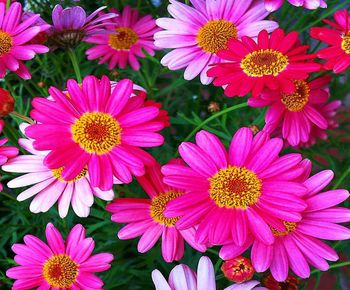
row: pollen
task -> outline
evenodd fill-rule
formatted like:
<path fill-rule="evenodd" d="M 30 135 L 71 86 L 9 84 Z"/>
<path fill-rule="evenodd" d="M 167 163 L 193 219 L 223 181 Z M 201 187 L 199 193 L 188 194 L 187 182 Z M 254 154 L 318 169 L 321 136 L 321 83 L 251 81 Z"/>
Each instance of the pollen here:
<path fill-rule="evenodd" d="M 293 222 L 289 222 L 285 221 L 283 223 L 286 229 L 286 230 L 282 232 L 274 228 L 270 227 L 272 232 L 274 236 L 284 236 L 288 235 L 296 229 L 297 225 L 297 224 Z"/>
<path fill-rule="evenodd" d="M 296 88 L 295 92 L 292 94 L 282 94 L 282 98 L 281 101 L 289 111 L 296 112 L 297 112 L 301 111 L 308 102 L 310 93 L 310 89 L 308 83 L 302 80 L 295 80 L 294 84 Z"/>
<path fill-rule="evenodd" d="M 162 225 L 169 227 L 175 226 L 176 222 L 178 221 L 180 217 L 175 217 L 169 218 L 164 216 L 164 211 L 168 202 L 182 195 L 182 193 L 180 192 L 170 191 L 165 193 L 164 193 L 157 196 L 152 199 L 150 209 L 150 214 L 154 221 Z"/>
<path fill-rule="evenodd" d="M 242 209 L 246 209 L 258 202 L 261 193 L 262 183 L 255 173 L 243 167 L 229 166 L 229 167 L 222 169 L 209 179 L 210 183 L 210 196 L 219 207 Z"/>
<path fill-rule="evenodd" d="M 12 38 L 10 34 L 1 30 L 0 31 L 0 57 L 4 55 L 10 51 L 13 44 Z"/>
<path fill-rule="evenodd" d="M 259 49 L 261 50 L 254 51 L 248 54 L 242 59 L 241 63 L 241 67 L 245 73 L 249 76 L 254 77 L 261 77 L 269 75 L 276 76 L 283 71 L 287 67 L 288 63 L 288 57 L 278 51 L 271 49 Z"/>
<path fill-rule="evenodd" d="M 79 271 L 78 268 L 79 265 L 73 261 L 70 257 L 64 254 L 55 255 L 50 258 L 44 263 L 43 268 L 43 276 L 47 283 L 52 287 L 63 289 L 64 288 L 70 288 L 76 280 Z"/>
<path fill-rule="evenodd" d="M 237 29 L 233 23 L 225 20 L 210 20 L 203 26 L 198 30 L 197 37 L 197 42 L 198 46 L 202 48 L 205 52 L 212 53 L 216 53 L 220 50 L 227 49 L 227 44 L 229 40 L 233 38 L 237 38 Z"/>
<path fill-rule="evenodd" d="M 65 167 L 61 167 L 56 169 L 51 170 L 54 177 L 58 180 L 64 182 L 70 183 L 75 182 L 80 179 L 86 176 L 87 174 L 87 168 L 84 168 L 74 179 L 70 180 L 65 180 L 62 176 L 62 172 L 64 168 Z"/>
<path fill-rule="evenodd" d="M 113 148 L 121 143 L 121 135 L 122 129 L 117 121 L 110 115 L 106 113 L 98 112 L 89 112 L 84 114 L 71 125 L 71 131 L 73 140 L 83 149 L 87 152 L 100 155 L 107 153 L 113 149 Z"/>
<path fill-rule="evenodd" d="M 110 34 L 109 37 L 109 44 L 113 49 L 118 50 L 130 50 L 131 46 L 137 43 L 139 39 L 138 35 L 135 31 L 128 27 L 119 27 L 115 29 L 116 33 Z"/>
<path fill-rule="evenodd" d="M 342 38 L 343 38 L 341 45 L 341 47 L 345 52 L 346 54 L 350 54 L 350 33 L 345 34 Z"/>

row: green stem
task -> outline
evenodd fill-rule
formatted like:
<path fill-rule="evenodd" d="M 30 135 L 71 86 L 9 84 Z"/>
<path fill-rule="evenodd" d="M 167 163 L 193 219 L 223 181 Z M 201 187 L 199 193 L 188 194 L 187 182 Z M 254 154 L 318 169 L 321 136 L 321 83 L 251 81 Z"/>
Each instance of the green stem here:
<path fill-rule="evenodd" d="M 7 11 L 11 3 L 11 0 L 7 0 L 6 5 L 6 9 Z"/>
<path fill-rule="evenodd" d="M 68 49 L 68 54 L 71 60 L 75 73 L 77 80 L 77 81 L 80 85 L 82 83 L 82 79 L 80 70 L 77 58 L 75 53 L 73 49 L 69 48 L 71 49 Z"/>
<path fill-rule="evenodd" d="M 238 109 L 243 108 L 248 106 L 249 105 L 245 102 L 231 107 L 229 107 L 211 116 L 202 122 L 196 127 L 192 130 L 190 134 L 185 138 L 183 142 L 186 142 L 190 140 L 196 132 L 208 123 L 225 114 Z"/>
<path fill-rule="evenodd" d="M 1 194 L 15 201 L 17 201 L 16 198 L 15 198 L 9 194 L 5 192 L 1 191 L 3 192 L 0 192 L 0 194 Z"/>
<path fill-rule="evenodd" d="M 335 189 L 339 187 L 339 185 L 341 185 L 343 181 L 350 173 L 350 167 L 347 168 L 347 169 L 337 181 L 333 187 L 333 189 Z"/>
<path fill-rule="evenodd" d="M 14 111 L 9 114 L 13 116 L 14 116 L 30 124 L 32 124 L 35 122 L 30 118 L 15 111 Z"/>
<path fill-rule="evenodd" d="M 350 261 L 346 261 L 348 262 L 337 263 L 337 264 L 330 265 L 329 269 L 333 269 L 343 267 L 348 266 L 350 265 Z M 313 269 L 315 270 L 311 271 L 310 275 L 316 274 L 317 273 L 321 271 L 317 269 Z"/>

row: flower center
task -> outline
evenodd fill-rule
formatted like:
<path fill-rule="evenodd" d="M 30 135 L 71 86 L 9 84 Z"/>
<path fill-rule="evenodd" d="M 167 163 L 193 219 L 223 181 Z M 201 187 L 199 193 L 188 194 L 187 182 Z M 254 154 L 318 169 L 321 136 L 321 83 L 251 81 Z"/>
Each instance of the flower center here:
<path fill-rule="evenodd" d="M 113 49 L 120 50 L 128 50 L 132 47 L 131 46 L 137 43 L 139 38 L 136 32 L 130 28 L 128 27 L 119 27 L 115 29 L 117 33 L 109 35 L 109 44 Z"/>
<path fill-rule="evenodd" d="M 197 39 L 198 46 L 202 48 L 205 52 L 212 53 L 217 53 L 219 50 L 226 49 L 228 41 L 232 38 L 237 38 L 237 29 L 234 24 L 228 21 L 224 20 L 210 20 L 202 27 L 198 30 Z"/>
<path fill-rule="evenodd" d="M 225 169 L 222 169 L 209 179 L 210 183 L 210 196 L 219 207 L 233 208 L 246 209 L 257 202 L 261 194 L 261 189 L 262 185 L 261 180 L 257 177 L 255 173 L 243 167 L 230 166 Z"/>
<path fill-rule="evenodd" d="M 310 93 L 310 89 L 307 82 L 306 82 L 302 80 L 295 80 L 294 84 L 296 88 L 295 92 L 292 94 L 283 94 L 282 92 L 282 97 L 281 101 L 289 111 L 296 112 L 301 111 L 308 102 Z"/>
<path fill-rule="evenodd" d="M 272 227 L 270 227 L 272 232 L 275 236 L 284 236 L 289 235 L 289 233 L 293 232 L 296 228 L 297 224 L 293 222 L 289 222 L 285 221 L 283 223 L 286 229 L 286 230 L 282 232 Z"/>
<path fill-rule="evenodd" d="M 350 54 L 350 33 L 348 33 L 344 35 L 343 38 L 341 45 L 341 47 L 345 52 L 346 54 Z"/>
<path fill-rule="evenodd" d="M 86 176 L 88 171 L 87 168 L 83 168 L 83 169 L 74 179 L 70 180 L 65 180 L 62 176 L 62 172 L 64 168 L 65 167 L 59 167 L 61 168 L 53 169 L 51 170 L 53 175 L 56 179 L 60 181 L 69 183 L 74 182 L 75 182 L 80 179 Z"/>
<path fill-rule="evenodd" d="M 72 135 L 73 140 L 81 146 L 86 152 L 98 154 L 103 154 L 107 153 L 112 150 L 115 146 L 121 144 L 121 135 L 122 129 L 117 121 L 110 115 L 106 113 L 98 112 L 85 113 L 71 125 L 71 129 Z"/>
<path fill-rule="evenodd" d="M 44 278 L 48 284 L 52 287 L 61 288 L 70 288 L 75 281 L 78 275 L 78 264 L 73 261 L 70 257 L 64 254 L 55 255 L 50 258 L 44 263 L 43 268 L 43 274 Z"/>
<path fill-rule="evenodd" d="M 152 199 L 150 209 L 150 214 L 154 221 L 160 224 L 164 225 L 168 227 L 175 226 L 176 222 L 178 221 L 180 217 L 175 217 L 171 218 L 165 217 L 163 213 L 165 209 L 168 202 L 182 195 L 182 193 L 180 192 L 169 191 L 169 192 L 164 193 L 157 196 Z"/>
<path fill-rule="evenodd" d="M 288 57 L 284 55 L 280 52 L 272 49 L 259 49 L 261 50 L 254 51 L 248 54 L 242 59 L 241 63 L 241 67 L 245 73 L 249 76 L 254 77 L 262 77 L 267 75 L 271 75 L 276 76 L 286 68 L 288 64 Z"/>
<path fill-rule="evenodd" d="M 12 39 L 11 35 L 4 31 L 0 30 L 0 57 L 9 52 L 11 48 L 13 45 Z"/>

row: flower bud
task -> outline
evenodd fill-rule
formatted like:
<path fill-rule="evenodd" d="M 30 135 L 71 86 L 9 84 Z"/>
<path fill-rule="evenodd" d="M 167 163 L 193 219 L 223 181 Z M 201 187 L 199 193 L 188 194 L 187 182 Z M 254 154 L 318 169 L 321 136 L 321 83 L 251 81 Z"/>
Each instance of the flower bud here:
<path fill-rule="evenodd" d="M 290 274 L 284 282 L 279 282 L 274 279 L 271 274 L 269 274 L 262 279 L 262 285 L 269 289 L 270 290 L 278 290 L 282 289 L 289 290 L 298 290 L 298 287 L 299 281 L 295 276 L 291 275 Z"/>
<path fill-rule="evenodd" d="M 225 277 L 229 280 L 238 283 L 242 283 L 246 281 L 251 280 L 255 272 L 255 271 L 251 263 L 250 259 L 246 258 L 242 256 L 240 256 L 233 259 L 225 261 L 221 267 L 221 269 Z"/>
<path fill-rule="evenodd" d="M 4 117 L 8 115 L 9 113 L 13 112 L 14 108 L 14 103 L 15 103 L 14 99 L 7 90 L 0 88 L 0 117 Z"/>

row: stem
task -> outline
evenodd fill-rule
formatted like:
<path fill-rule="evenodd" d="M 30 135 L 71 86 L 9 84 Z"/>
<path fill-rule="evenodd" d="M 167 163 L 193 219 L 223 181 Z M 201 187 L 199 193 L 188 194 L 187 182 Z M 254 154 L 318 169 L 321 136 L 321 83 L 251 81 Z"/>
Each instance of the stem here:
<path fill-rule="evenodd" d="M 245 102 L 231 107 L 229 107 L 213 115 L 205 120 L 191 131 L 191 133 L 185 138 L 183 142 L 186 142 L 191 139 L 196 132 L 208 123 L 217 118 L 229 112 L 234 111 L 238 109 L 243 108 L 248 106 L 249 105 Z"/>
<path fill-rule="evenodd" d="M 6 3 L 6 9 L 7 11 L 11 3 L 11 0 L 7 0 Z"/>
<path fill-rule="evenodd" d="M 77 81 L 80 85 L 82 83 L 82 79 L 80 70 L 76 55 L 73 49 L 69 48 L 71 49 L 68 49 L 68 54 L 71 60 L 75 73 L 77 80 Z"/>
<path fill-rule="evenodd" d="M 334 186 L 333 185 L 333 189 L 339 188 L 337 187 L 342 184 L 343 181 L 347 176 L 348 175 L 350 174 L 350 165 L 347 169 L 338 180 Z"/>
<path fill-rule="evenodd" d="M 350 261 L 346 261 L 348 262 L 337 263 L 337 264 L 330 265 L 329 269 L 333 269 L 341 267 L 349 266 L 350 265 Z M 316 274 L 317 273 L 321 271 L 317 269 L 313 269 L 315 270 L 311 271 L 310 275 Z"/>
<path fill-rule="evenodd" d="M 26 116 L 15 111 L 11 112 L 10 115 L 12 115 L 30 124 L 32 124 L 35 122 L 32 119 Z"/>

